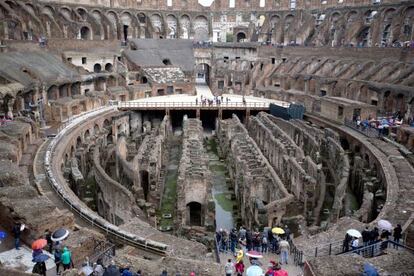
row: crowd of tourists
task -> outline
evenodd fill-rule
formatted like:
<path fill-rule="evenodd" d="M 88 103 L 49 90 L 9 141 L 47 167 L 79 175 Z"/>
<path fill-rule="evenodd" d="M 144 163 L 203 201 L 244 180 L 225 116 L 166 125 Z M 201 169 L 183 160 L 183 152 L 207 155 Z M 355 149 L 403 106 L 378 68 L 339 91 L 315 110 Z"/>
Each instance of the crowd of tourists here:
<path fill-rule="evenodd" d="M 343 241 L 343 245 L 342 250 L 343 252 L 354 251 L 358 253 L 358 250 L 365 247 L 375 244 L 379 244 L 381 251 L 385 250 L 388 246 L 388 242 L 393 235 L 393 240 L 395 244 L 394 247 L 396 248 L 397 246 L 396 244 L 399 244 L 402 237 L 402 228 L 400 224 L 396 224 L 398 225 L 393 229 L 392 233 L 386 229 L 379 229 L 377 226 L 370 230 L 368 226 L 362 231 L 361 235 L 362 241 L 362 246 L 359 242 L 359 237 L 355 237 L 347 233 Z"/>
<path fill-rule="evenodd" d="M 272 228 L 267 227 L 260 231 L 256 229 L 253 231 L 242 226 L 238 231 L 235 227 L 229 231 L 222 229 L 216 232 L 216 238 L 218 249 L 221 254 L 225 254 L 229 253 L 233 255 L 236 260 L 228 259 L 225 269 L 225 276 L 232 275 L 262 276 L 260 275 L 273 276 L 288 275 L 286 271 L 281 268 L 281 265 L 288 264 L 288 260 L 290 249 L 290 229 L 286 226 L 283 228 L 278 227 Z M 271 258 L 272 255 L 279 255 L 280 262 L 274 261 L 270 261 L 266 270 L 260 260 L 264 254 L 268 254 Z M 248 256 L 250 264 L 246 269 L 243 259 L 244 256 Z"/>
<path fill-rule="evenodd" d="M 195 103 L 196 105 L 207 106 L 220 105 L 225 103 L 228 104 L 231 100 L 230 98 L 221 96 L 215 96 L 212 98 L 211 99 L 204 97 L 201 95 L 199 100 L 196 96 Z M 246 105 L 247 103 L 245 98 L 243 95 L 242 100 L 243 105 Z"/>
<path fill-rule="evenodd" d="M 290 236 L 291 232 L 286 225 L 283 229 L 283 234 L 279 234 L 272 232 L 272 229 L 267 227 L 262 231 L 256 229 L 253 231 L 242 226 L 238 231 L 234 228 L 229 231 L 225 229 L 221 229 L 216 232 L 216 240 L 220 251 L 225 253 L 230 252 L 234 255 L 237 248 L 241 249 L 245 252 L 252 250 L 258 251 L 262 253 L 268 253 L 279 254 L 281 250 L 289 246 Z"/>

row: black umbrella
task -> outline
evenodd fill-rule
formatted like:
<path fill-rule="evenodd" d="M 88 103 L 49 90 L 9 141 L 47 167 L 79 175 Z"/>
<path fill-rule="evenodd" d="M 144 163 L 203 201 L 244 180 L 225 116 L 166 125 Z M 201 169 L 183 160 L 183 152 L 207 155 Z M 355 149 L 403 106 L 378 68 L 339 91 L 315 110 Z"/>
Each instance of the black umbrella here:
<path fill-rule="evenodd" d="M 38 263 L 39 262 L 44 262 L 50 258 L 48 255 L 44 254 L 38 254 L 40 255 L 36 255 L 32 260 L 32 262 Z"/>
<path fill-rule="evenodd" d="M 52 237 L 51 235 L 51 240 L 57 242 L 57 241 L 61 241 L 67 238 L 69 234 L 69 231 L 67 229 L 61 228 L 53 232 Z"/>

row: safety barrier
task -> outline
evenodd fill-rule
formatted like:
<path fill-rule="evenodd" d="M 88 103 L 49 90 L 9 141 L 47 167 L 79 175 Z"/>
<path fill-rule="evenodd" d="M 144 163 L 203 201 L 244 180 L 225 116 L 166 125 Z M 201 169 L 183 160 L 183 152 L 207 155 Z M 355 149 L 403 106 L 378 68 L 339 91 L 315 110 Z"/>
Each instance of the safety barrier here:
<path fill-rule="evenodd" d="M 206 103 L 204 104 L 200 102 L 156 102 L 130 102 L 118 102 L 117 104 L 118 108 L 130 108 L 153 109 L 208 109 L 214 108 L 231 109 L 269 109 L 270 103 L 268 102 L 247 102 L 224 102 L 218 103 L 214 102 L 210 104 Z M 285 107 L 289 107 L 289 103 L 281 102 L 275 102 L 275 104 Z"/>
<path fill-rule="evenodd" d="M 45 167 L 46 175 L 51 186 L 64 203 L 68 205 L 71 212 L 76 213 L 81 218 L 93 227 L 95 227 L 101 230 L 111 237 L 125 244 L 128 244 L 141 249 L 155 254 L 164 256 L 167 252 L 167 245 L 165 244 L 143 238 L 123 230 L 110 223 L 91 210 L 87 210 L 80 202 L 76 202 L 65 189 L 64 185 L 60 185 L 56 179 L 52 166 L 55 150 L 61 140 L 65 135 L 68 132 L 79 124 L 87 119 L 115 109 L 114 107 L 102 107 L 72 118 L 65 123 L 64 127 L 60 129 L 59 133 L 53 138 L 47 149 L 45 157 Z"/>

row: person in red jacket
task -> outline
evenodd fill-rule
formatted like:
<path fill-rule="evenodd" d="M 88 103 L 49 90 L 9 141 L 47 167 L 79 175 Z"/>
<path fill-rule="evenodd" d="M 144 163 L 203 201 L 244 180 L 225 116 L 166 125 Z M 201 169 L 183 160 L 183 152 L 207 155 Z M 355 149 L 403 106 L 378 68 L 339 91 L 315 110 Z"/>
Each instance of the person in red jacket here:
<path fill-rule="evenodd" d="M 284 270 L 281 268 L 280 264 L 277 263 L 274 267 L 274 271 L 275 271 L 273 275 L 274 276 L 288 276 L 288 272 Z"/>
<path fill-rule="evenodd" d="M 235 264 L 236 275 L 238 276 L 242 276 L 244 272 L 245 267 L 243 261 L 244 260 L 240 260 L 239 262 Z"/>

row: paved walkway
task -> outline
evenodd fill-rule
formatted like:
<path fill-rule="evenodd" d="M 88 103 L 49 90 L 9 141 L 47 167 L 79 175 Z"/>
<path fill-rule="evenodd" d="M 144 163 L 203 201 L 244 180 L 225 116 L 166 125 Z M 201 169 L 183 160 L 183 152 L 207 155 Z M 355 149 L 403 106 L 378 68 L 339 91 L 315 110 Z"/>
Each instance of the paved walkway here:
<path fill-rule="evenodd" d="M 200 97 L 203 96 L 203 98 L 212 99 L 214 98 L 213 94 L 208 86 L 201 84 L 197 84 L 196 89 L 197 95 L 181 94 L 168 95 L 164 96 L 160 96 L 145 98 L 129 101 L 130 102 L 136 102 L 140 103 L 144 102 L 153 103 L 171 103 L 175 102 L 184 103 L 195 103 L 197 97 L 200 103 Z M 273 103 L 281 106 L 285 106 L 289 104 L 288 102 L 281 101 L 263 98 L 251 96 L 245 96 L 246 103 Z M 227 94 L 223 94 L 223 100 L 226 101 L 225 99 L 228 98 L 230 103 L 243 103 L 243 95 Z"/>

